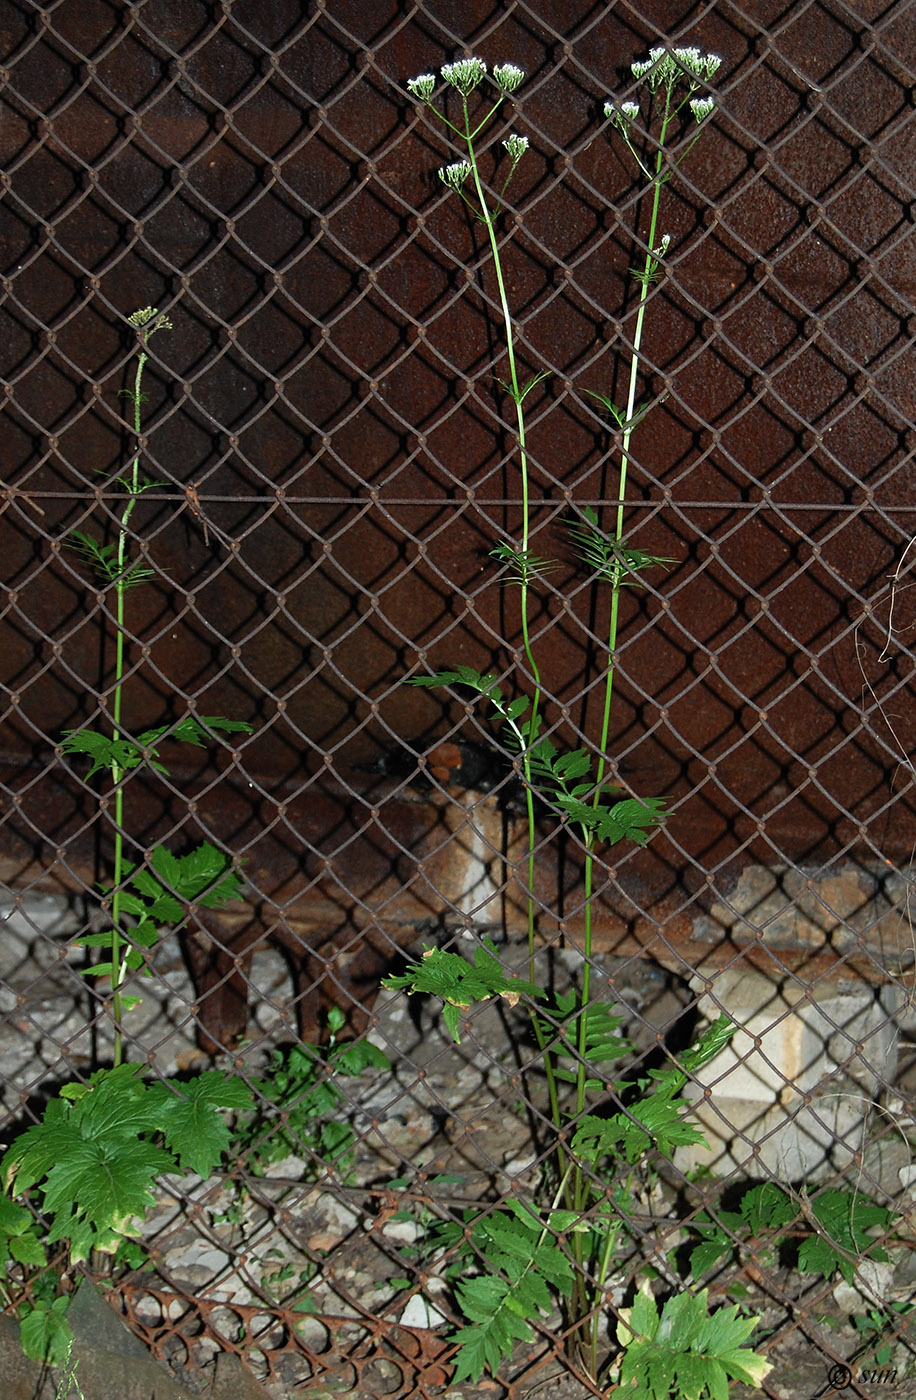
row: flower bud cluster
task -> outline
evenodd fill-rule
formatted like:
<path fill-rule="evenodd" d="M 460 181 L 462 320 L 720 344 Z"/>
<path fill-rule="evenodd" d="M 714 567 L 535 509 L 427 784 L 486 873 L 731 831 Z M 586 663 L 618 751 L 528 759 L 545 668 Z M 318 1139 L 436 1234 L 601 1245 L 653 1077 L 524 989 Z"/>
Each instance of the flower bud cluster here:
<path fill-rule="evenodd" d="M 411 94 L 422 101 L 430 102 L 436 83 L 435 75 L 426 73 L 408 80 L 406 85 Z"/>
<path fill-rule="evenodd" d="M 166 313 L 160 313 L 156 307 L 147 306 L 130 314 L 126 319 L 133 328 L 140 329 L 149 326 L 150 322 L 156 321 L 150 332 L 161 329 L 174 329 L 172 324 Z"/>
<path fill-rule="evenodd" d="M 605 117 L 613 120 L 615 125 L 625 132 L 639 116 L 639 106 L 637 102 L 629 100 L 622 103 L 618 109 L 611 101 L 605 102 L 604 109 Z"/>
<path fill-rule="evenodd" d="M 500 65 L 495 65 L 493 71 L 493 77 L 497 84 L 503 92 L 510 93 L 516 90 L 524 80 L 525 74 L 524 70 L 511 63 L 507 63 Z"/>
<path fill-rule="evenodd" d="M 522 156 L 529 146 L 529 141 L 527 137 L 517 135 L 513 133 L 506 139 L 502 143 L 511 160 L 513 168 L 517 165 Z"/>
<path fill-rule="evenodd" d="M 695 98 L 690 100 L 689 105 L 691 111 L 697 123 L 700 123 L 707 119 L 715 109 L 716 103 L 712 97 L 708 96 L 701 98 Z"/>
<path fill-rule="evenodd" d="M 446 82 L 453 86 L 464 96 L 469 95 L 480 83 L 487 74 L 487 64 L 482 60 L 475 57 L 468 57 L 443 66 L 440 71 Z"/>
<path fill-rule="evenodd" d="M 459 192 L 472 172 L 472 165 L 467 161 L 459 161 L 438 169 L 439 178 L 446 184 Z"/>

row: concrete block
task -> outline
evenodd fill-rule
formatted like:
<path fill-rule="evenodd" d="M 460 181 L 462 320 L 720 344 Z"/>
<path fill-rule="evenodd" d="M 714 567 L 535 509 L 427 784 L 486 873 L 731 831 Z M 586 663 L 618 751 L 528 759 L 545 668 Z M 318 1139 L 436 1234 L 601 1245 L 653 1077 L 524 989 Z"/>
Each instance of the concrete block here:
<path fill-rule="evenodd" d="M 682 1171 L 705 1165 L 718 1176 L 738 1172 L 759 1177 L 773 1172 L 787 1181 L 830 1172 L 847 1164 L 860 1146 L 872 1104 L 893 1075 L 897 1034 L 894 1013 L 902 995 L 893 987 L 875 988 L 862 982 L 807 988 L 796 981 L 742 968 L 728 970 L 715 977 L 714 990 L 701 996 L 700 1013 L 709 1022 L 725 1011 L 741 1027 L 728 1046 L 697 1074 L 688 1092 L 709 1145 L 684 1149 L 677 1159 Z M 709 984 L 696 978 L 693 986 L 700 993 Z"/>

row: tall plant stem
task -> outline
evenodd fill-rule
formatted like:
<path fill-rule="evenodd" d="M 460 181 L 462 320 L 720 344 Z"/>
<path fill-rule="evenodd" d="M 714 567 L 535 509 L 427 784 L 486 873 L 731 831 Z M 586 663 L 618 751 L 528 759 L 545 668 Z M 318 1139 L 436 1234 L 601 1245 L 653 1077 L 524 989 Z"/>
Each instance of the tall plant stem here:
<path fill-rule="evenodd" d="M 524 410 L 524 391 L 519 381 L 515 344 L 515 331 L 508 300 L 494 215 L 490 208 L 480 177 L 467 101 L 463 97 L 464 133 L 480 215 L 486 229 L 492 257 L 503 324 L 508 365 L 510 394 L 515 406 L 520 478 L 522 498 L 520 612 L 523 647 L 532 683 L 532 694 L 526 741 L 520 735 L 520 760 L 526 807 L 527 842 L 526 879 L 526 913 L 529 979 L 535 982 L 535 935 L 536 929 L 535 884 L 537 839 L 531 761 L 531 745 L 537 733 L 542 696 L 541 677 L 530 634 L 530 586 L 528 580 L 528 555 L 531 531 L 530 482 Z M 548 1041 L 541 1018 L 532 1007 L 531 1025 L 544 1065 L 552 1120 L 558 1128 L 561 1122 L 560 1105 L 552 1057 L 547 1049 Z"/>
<path fill-rule="evenodd" d="M 665 181 L 664 167 L 667 130 L 673 115 L 670 89 L 668 90 L 662 119 L 652 187 L 652 200 L 646 253 L 642 271 L 637 274 L 640 287 L 633 341 L 625 415 L 623 422 L 615 524 L 613 539 L 618 551 L 611 576 L 611 593 L 602 718 L 593 804 L 597 809 L 607 767 L 615 673 L 620 599 L 625 577 L 625 567 L 619 552 L 624 542 L 625 507 L 631 437 L 635 426 L 637 389 L 642 359 L 642 347 L 646 308 L 658 260 L 654 251 L 662 187 Z M 595 858 L 593 832 L 583 827 L 582 833 L 585 850 L 584 885 L 583 975 L 578 1040 L 578 1063 L 576 1087 L 576 1116 L 583 1114 L 586 1105 L 588 1008 L 591 999 L 590 981 L 594 920 L 593 911 Z M 573 1209 L 583 1210 L 590 1191 L 580 1169 L 576 1167 L 573 1176 Z M 581 1242 L 577 1237 L 577 1278 L 583 1278 L 585 1261 Z M 589 1349 L 594 1353 L 597 1339 L 593 1335 Z"/>
<path fill-rule="evenodd" d="M 132 429 L 136 442 L 128 472 L 117 478 L 126 493 L 127 499 L 120 516 L 112 577 L 115 596 L 115 679 L 112 704 L 113 741 L 116 745 L 123 735 L 122 714 L 125 671 L 126 613 L 126 594 L 136 577 L 129 558 L 129 524 L 138 499 L 146 488 L 141 478 L 140 467 L 142 431 L 143 375 L 149 356 L 147 348 L 150 338 L 159 329 L 172 327 L 167 318 L 148 308 L 131 316 L 131 324 L 140 331 L 141 348 L 138 352 L 133 389 L 123 391 L 133 405 Z M 127 973 L 122 922 L 123 886 L 126 870 L 124 847 L 124 779 L 127 771 L 114 757 L 109 765 L 114 793 L 114 846 L 110 952 L 111 956 L 112 1016 L 114 1027 L 113 1061 L 116 1066 L 122 1062 L 124 1004 L 121 990 Z"/>
<path fill-rule="evenodd" d="M 635 427 L 637 386 L 642 362 L 642 346 L 646 308 L 658 261 L 654 250 L 656 240 L 661 191 L 666 179 L 664 168 L 667 131 L 673 116 L 671 91 L 667 90 L 661 125 L 652 187 L 652 200 L 646 250 L 643 268 L 638 277 L 640 288 L 634 332 L 625 415 L 622 433 L 614 540 L 618 548 L 624 541 L 626 492 L 632 434 Z M 597 774 L 597 790 L 601 787 L 606 767 L 606 753 L 610 730 L 620 598 L 624 576 L 624 565 L 618 560 L 612 582 L 605 690 Z"/>
<path fill-rule="evenodd" d="M 494 217 L 489 207 L 480 177 L 466 100 L 464 104 L 465 136 L 476 193 L 491 250 L 504 329 L 511 395 L 515 405 L 522 504 L 521 552 L 526 561 L 530 539 L 530 489 L 523 396 L 518 376 L 514 327 L 508 301 Z M 530 745 L 522 749 L 521 760 L 526 796 L 526 810 L 528 826 L 527 897 L 527 920 L 529 951 L 529 975 L 533 979 L 535 920 L 534 889 L 536 836 L 533 788 L 531 780 Z M 520 582 L 520 617 L 524 651 L 533 685 L 529 735 L 536 735 L 541 698 L 541 679 L 530 636 L 530 590 L 527 575 L 527 561 L 523 563 Z"/>
<path fill-rule="evenodd" d="M 114 760 L 110 769 L 115 796 L 114 813 L 115 828 L 113 872 L 111 958 L 112 968 L 114 1039 L 113 1061 L 117 1067 L 123 1060 L 123 1007 L 121 990 L 126 970 L 122 956 L 121 906 L 124 874 L 124 769 Z M 124 680 L 126 618 L 125 599 L 129 585 L 128 534 L 129 521 L 140 493 L 139 447 L 134 453 L 127 483 L 128 500 L 121 515 L 117 543 L 117 577 L 114 585 L 116 598 L 115 680 L 112 711 L 113 738 L 116 743 L 122 736 L 122 707 Z M 147 351 L 141 350 L 138 356 L 133 391 L 129 393 L 133 404 L 133 427 L 138 443 L 142 432 L 141 412 L 143 371 L 148 358 Z"/>

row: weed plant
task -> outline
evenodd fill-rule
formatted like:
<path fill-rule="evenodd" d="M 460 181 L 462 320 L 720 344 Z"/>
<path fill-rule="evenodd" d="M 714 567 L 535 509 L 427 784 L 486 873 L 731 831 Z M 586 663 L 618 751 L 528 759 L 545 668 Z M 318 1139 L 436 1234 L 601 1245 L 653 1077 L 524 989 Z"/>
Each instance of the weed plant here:
<path fill-rule="evenodd" d="M 86 780 L 106 773 L 109 791 L 99 799 L 113 810 L 114 850 L 111 880 L 101 887 L 110 928 L 75 940 L 87 948 L 104 947 L 108 956 L 87 970 L 89 976 L 110 979 L 114 1066 L 98 1070 L 88 1081 L 68 1084 L 50 1101 L 41 1119 L 19 1137 L 0 1162 L 0 1297 L 20 1316 L 22 1345 L 28 1356 L 58 1364 L 68 1357 L 73 1335 L 65 1315 L 69 1298 L 60 1288 L 61 1275 L 105 1254 L 136 1265 L 143 1256 L 131 1242 L 153 1201 L 152 1184 L 162 1172 L 192 1171 L 207 1177 L 230 1145 L 228 1114 L 251 1106 L 251 1090 L 221 1071 L 209 1071 L 188 1082 L 172 1080 L 145 1081 L 142 1068 L 124 1063 L 123 1017 L 140 999 L 124 991 L 129 978 L 137 972 L 152 976 L 147 960 L 164 927 L 181 928 L 193 906 L 216 908 L 239 896 L 241 881 L 229 854 L 205 841 L 181 855 L 160 844 L 140 860 L 132 860 L 125 811 L 125 787 L 131 771 L 143 766 L 167 775 L 157 747 L 166 739 L 199 746 L 223 733 L 250 732 L 251 725 L 217 716 L 188 715 L 137 734 L 130 733 L 124 720 L 129 594 L 154 576 L 143 554 L 133 557 L 131 521 L 140 498 L 158 484 L 141 473 L 143 379 L 152 336 L 172 328 L 168 317 L 147 306 L 127 318 L 138 339 L 133 387 L 123 391 L 131 404 L 134 445 L 127 466 L 113 478 L 122 495 L 113 541 L 77 530 L 66 541 L 90 564 L 96 581 L 112 598 L 114 661 L 110 728 L 68 730 L 59 746 L 65 755 L 90 759 Z"/>
<path fill-rule="evenodd" d="M 628 1200 L 636 1165 L 702 1139 L 681 1096 L 689 1075 L 721 1051 L 736 1028 L 723 1016 L 677 1064 L 609 1085 L 605 1065 L 630 1053 L 612 1008 L 593 999 L 591 985 L 595 861 L 598 850 L 621 843 L 644 845 L 668 814 L 664 797 L 626 794 L 608 779 L 621 590 L 639 584 L 641 575 L 670 561 L 629 544 L 624 527 L 632 436 L 652 405 L 637 403 L 647 308 L 671 241 L 658 233 L 663 188 L 700 135 L 716 106 L 707 88 L 721 61 L 694 48 L 656 49 L 632 68 L 636 97 L 604 111 L 636 163 L 649 203 L 648 233 L 636 279 L 639 289 L 624 405 L 591 391 L 612 421 L 620 445 L 617 498 L 608 527 L 594 507 L 585 507 L 569 525 L 571 547 L 596 584 L 610 590 L 609 631 L 601 660 L 605 678 L 600 728 L 592 743 L 563 752 L 546 722 L 541 660 L 531 638 L 531 592 L 554 566 L 532 548 L 532 488 L 525 416 L 526 399 L 546 370 L 522 382 L 518 370 L 517 334 L 507 296 L 498 221 L 509 184 L 528 147 L 527 137 L 511 134 L 501 142 L 506 172 L 489 182 L 482 176 L 478 152 L 484 130 L 525 77 L 514 63 L 495 64 L 491 77 L 482 58 L 465 58 L 442 67 L 443 99 L 434 73 L 408 81 L 408 90 L 445 126 L 459 157 L 439 169 L 439 179 L 462 199 L 489 245 L 508 375 L 499 382 L 512 406 L 521 507 L 521 535 L 498 542 L 490 552 L 518 593 L 522 652 L 517 681 L 510 692 L 496 676 L 462 666 L 408 679 L 413 686 L 469 690 L 479 696 L 522 782 L 527 824 L 528 981 L 506 976 L 492 943 L 478 947 L 473 962 L 435 948 L 388 985 L 442 997 L 446 1024 L 457 1040 L 461 1012 L 492 995 L 525 1001 L 547 1086 L 554 1138 L 544 1206 L 510 1198 L 505 1207 L 455 1223 L 450 1242 L 465 1272 L 455 1294 L 468 1324 L 457 1333 L 457 1381 L 496 1369 L 558 1298 L 564 1301 L 571 1351 L 595 1381 L 607 1379 L 601 1328 L 621 1234 L 630 1229 Z M 648 1286 L 641 1285 L 632 1308 L 617 1315 L 620 1376 L 635 1397 L 667 1395 L 672 1384 L 684 1396 L 722 1395 L 731 1377 L 758 1384 L 769 1367 L 744 1345 L 756 1322 L 727 1307 L 708 1314 L 706 1292 L 675 1295 L 658 1310 Z M 582 989 L 548 1001 L 535 976 L 536 908 L 534 896 L 538 809 L 546 806 L 585 851 Z M 593 1097 L 615 1089 L 619 1111 L 600 1115 L 588 1111 Z"/>
<path fill-rule="evenodd" d="M 408 679 L 415 686 L 470 691 L 479 697 L 524 787 L 527 830 L 528 979 L 508 975 L 492 942 L 483 939 L 471 960 L 433 947 L 387 986 L 441 998 L 447 1030 L 458 1041 L 464 1013 L 492 996 L 526 1005 L 548 1091 L 550 1132 L 539 1199 L 510 1195 L 496 1208 L 469 1207 L 444 1219 L 425 1220 L 422 1252 L 441 1258 L 464 1324 L 455 1333 L 457 1383 L 498 1369 L 560 1303 L 572 1356 L 597 1385 L 613 1381 L 635 1400 L 666 1400 L 670 1396 L 725 1400 L 731 1380 L 759 1385 L 771 1367 L 746 1344 L 759 1319 L 742 1314 L 740 1302 L 712 1307 L 705 1281 L 740 1259 L 749 1242 L 800 1273 L 852 1279 L 861 1258 L 887 1259 L 873 1233 L 891 1226 L 891 1212 L 855 1191 L 834 1187 L 800 1198 L 773 1182 L 746 1188 L 733 1210 L 704 1208 L 687 1220 L 666 1220 L 667 1237 L 646 1239 L 637 1204 L 658 1188 L 657 1165 L 703 1139 L 683 1094 L 690 1077 L 719 1054 L 737 1028 L 723 1015 L 676 1062 L 612 1079 L 607 1066 L 635 1056 L 613 1008 L 591 998 L 595 863 L 600 849 L 626 842 L 644 845 L 668 815 L 666 799 L 626 794 L 608 780 L 621 592 L 672 561 L 632 545 L 624 532 L 633 436 L 660 400 L 636 401 L 646 373 L 644 344 L 649 306 L 672 243 L 660 230 L 664 191 L 716 110 L 709 87 L 721 60 L 696 48 L 657 49 L 632 66 L 634 96 L 604 108 L 611 129 L 634 161 L 649 222 L 634 273 L 637 293 L 622 405 L 595 390 L 585 390 L 607 415 L 619 450 L 616 497 L 607 514 L 585 505 L 567 527 L 573 552 L 598 586 L 609 590 L 609 627 L 603 655 L 604 690 L 599 731 L 589 745 L 561 752 L 545 719 L 546 686 L 531 630 L 531 592 L 555 566 L 532 548 L 532 496 L 525 416 L 526 399 L 545 371 L 522 383 L 497 223 L 508 186 L 529 144 L 513 134 L 501 141 L 507 172 L 489 183 L 480 174 L 481 134 L 525 77 L 518 67 L 469 58 L 442 67 L 443 97 L 435 74 L 410 79 L 408 89 L 445 127 L 460 157 L 440 169 L 439 178 L 463 200 L 489 245 L 509 377 L 499 382 L 513 409 L 522 519 L 519 538 L 500 541 L 490 552 L 518 593 L 522 649 L 514 685 L 464 665 Z M 534 880 L 538 813 L 546 811 L 580 842 L 584 855 L 583 973 L 580 989 L 550 998 L 536 981 Z M 637 1280 L 630 1306 L 609 1307 L 626 1289 L 620 1278 Z M 604 1335 L 610 1310 L 617 1355 Z"/>
<path fill-rule="evenodd" d="M 141 471 L 143 377 L 153 335 L 173 328 L 168 317 L 149 305 L 127 317 L 138 339 L 133 388 L 122 391 L 132 407 L 132 428 L 136 443 L 127 467 L 113 478 L 124 494 L 114 541 L 108 542 L 83 531 L 73 531 L 67 541 L 90 565 L 98 583 L 114 596 L 114 669 L 110 733 L 85 727 L 66 732 L 59 747 L 67 756 L 85 756 L 92 761 L 86 778 L 107 771 L 113 796 L 114 853 L 111 885 L 105 887 L 105 904 L 110 913 L 110 930 L 83 936 L 76 941 L 86 947 L 104 946 L 110 956 L 89 969 L 89 976 L 110 978 L 114 1032 L 114 1065 L 121 1064 L 123 1053 L 123 1016 L 138 1000 L 122 991 L 128 975 L 138 970 L 150 976 L 145 953 L 157 944 L 162 926 L 179 927 L 185 922 L 189 905 L 218 908 L 238 897 L 241 883 L 230 856 L 207 841 L 179 857 L 160 844 L 140 867 L 125 852 L 125 789 L 128 772 L 144 765 L 168 776 L 157 746 L 166 739 L 200 747 L 220 733 L 250 733 L 250 724 L 217 716 L 190 715 L 131 736 L 123 724 L 126 649 L 130 635 L 126 615 L 127 595 L 154 576 L 143 555 L 132 559 L 130 521 L 142 496 L 162 483 L 147 478 Z"/>
<path fill-rule="evenodd" d="M 275 1052 L 268 1073 L 254 1085 L 259 1094 L 259 1109 L 241 1116 L 236 1126 L 235 1149 L 255 1175 L 263 1175 L 269 1166 L 292 1155 L 305 1159 L 305 1176 L 315 1176 L 331 1169 L 345 1180 L 353 1168 L 355 1135 L 352 1125 L 340 1115 L 345 1099 L 337 1080 L 358 1076 L 368 1068 L 390 1070 L 390 1060 L 367 1039 L 339 1042 L 339 1036 L 345 1025 L 345 1014 L 338 1008 L 331 1008 L 328 1017 L 328 1042 L 321 1047 L 300 1042 Z"/>

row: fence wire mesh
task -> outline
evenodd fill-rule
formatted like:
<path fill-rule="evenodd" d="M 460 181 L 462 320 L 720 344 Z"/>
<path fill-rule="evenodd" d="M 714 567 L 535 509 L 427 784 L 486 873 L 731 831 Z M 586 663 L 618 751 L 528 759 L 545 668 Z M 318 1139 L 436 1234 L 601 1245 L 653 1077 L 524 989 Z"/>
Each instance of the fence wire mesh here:
<path fill-rule="evenodd" d="M 609 607 L 572 557 L 567 522 L 615 501 L 622 439 L 593 395 L 623 403 L 640 314 L 632 271 L 648 252 L 647 199 L 602 110 L 635 92 L 630 65 L 658 43 L 719 53 L 716 118 L 663 191 L 670 252 L 647 300 L 639 395 L 653 410 L 628 447 L 627 542 L 670 561 L 622 597 L 608 762 L 623 790 L 669 797 L 670 818 L 646 846 L 605 855 L 587 899 L 581 847 L 545 812 L 536 844 L 537 976 L 557 994 L 582 985 L 585 905 L 597 910 L 589 960 L 593 994 L 618 1007 L 631 1041 L 630 1077 L 675 1059 L 721 1011 L 743 1028 L 709 1078 L 691 1081 L 708 1143 L 629 1177 L 628 1234 L 607 1280 L 607 1355 L 615 1351 L 614 1317 L 650 1268 L 661 1291 L 701 1285 L 673 1261 L 694 1228 L 750 1181 L 790 1185 L 797 1235 L 833 1188 L 891 1209 L 886 1255 L 838 1276 L 802 1273 L 757 1238 L 704 1283 L 761 1316 L 769 1395 L 812 1395 L 838 1366 L 853 1394 L 911 1370 L 913 1116 L 911 862 L 915 841 L 912 587 L 916 141 L 912 1 L 526 0 L 139 1 L 2 0 L 4 480 L 0 518 L 3 563 L 0 1058 L 8 1144 L 65 1080 L 82 1079 L 112 1058 L 112 990 L 86 976 L 86 937 L 109 927 L 113 844 L 120 837 L 147 870 L 156 845 L 213 841 L 244 870 L 244 901 L 146 949 L 137 1005 L 125 1014 L 126 1056 L 159 1076 L 193 1072 L 210 1056 L 250 1084 L 265 1105 L 226 1176 L 164 1179 L 143 1229 L 145 1262 L 117 1273 L 113 1295 L 134 1329 L 193 1386 L 211 1374 L 215 1355 L 235 1353 L 272 1394 L 439 1395 L 452 1375 L 455 1283 L 432 1223 L 530 1198 L 550 1161 L 549 1112 L 528 1071 L 536 1050 L 520 1011 L 490 1002 L 463 1017 L 459 1046 L 440 1024 L 440 1006 L 377 988 L 424 944 L 472 953 L 487 934 L 514 975 L 527 977 L 524 791 L 480 705 L 403 685 L 406 677 L 462 664 L 529 687 L 515 590 L 502 587 L 490 550 L 519 536 L 523 513 L 498 290 L 487 240 L 435 172 L 456 153 L 405 83 L 466 53 L 521 65 L 527 80 L 483 141 L 482 163 L 511 130 L 530 140 L 499 229 L 522 380 L 547 372 L 526 398 L 532 551 L 557 561 L 531 603 L 548 732 L 560 745 L 594 747 L 603 702 Z M 118 606 L 71 543 L 78 530 L 113 545 L 122 529 L 138 339 L 126 317 L 146 305 L 167 313 L 173 329 L 148 343 L 139 456 L 148 483 L 128 517 L 129 552 L 151 575 Z M 270 1111 L 263 1082 L 278 1046 L 318 1044 L 335 1006 L 392 1061 L 320 1080 L 326 1095 Z M 546 1312 L 494 1378 L 499 1394 L 602 1394 L 569 1346 L 569 1319 Z M 67 731 L 110 727 L 120 673 L 127 733 L 165 726 L 159 760 L 119 774 L 124 803 L 60 746 Z M 228 716 L 253 727 L 197 750 L 174 741 L 185 716 Z"/>

